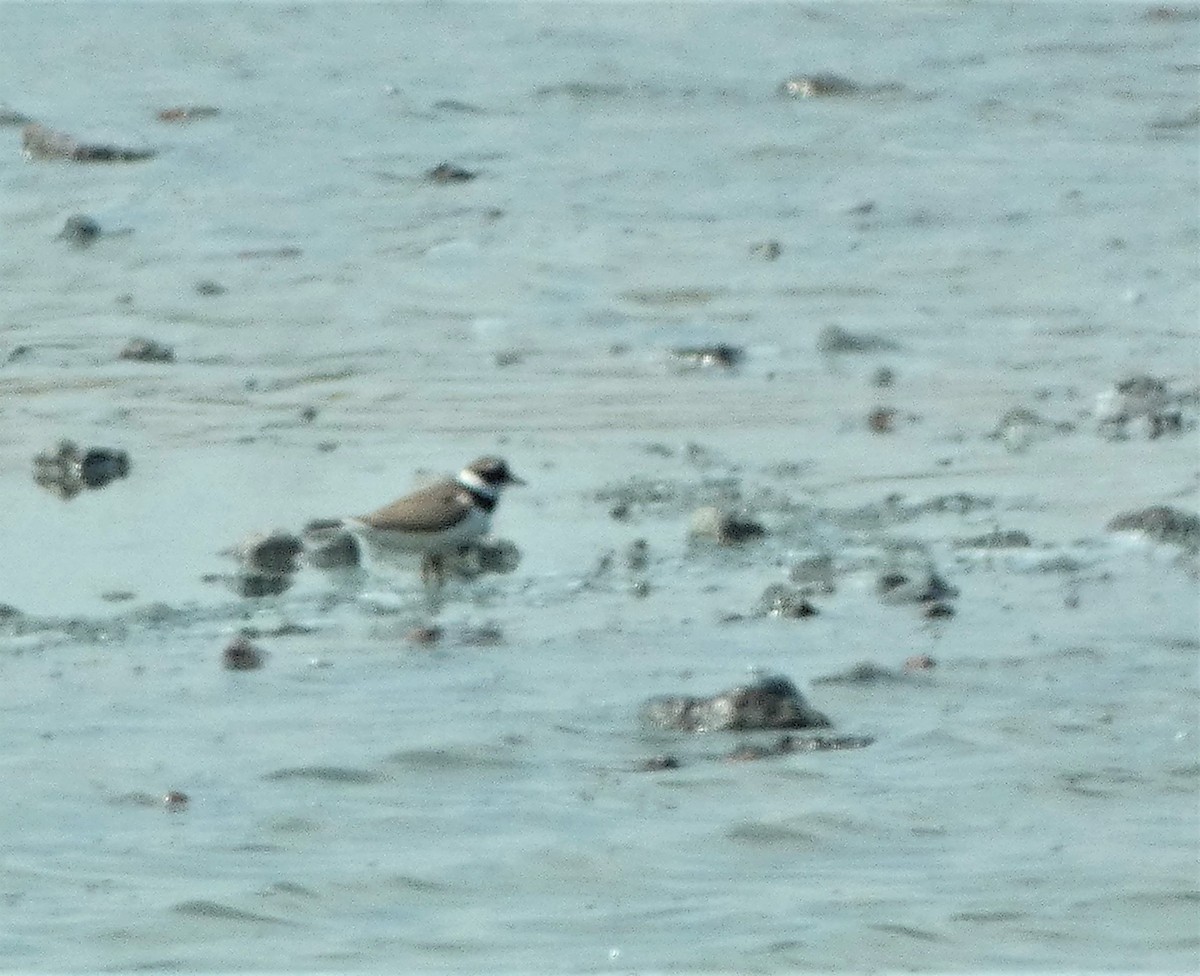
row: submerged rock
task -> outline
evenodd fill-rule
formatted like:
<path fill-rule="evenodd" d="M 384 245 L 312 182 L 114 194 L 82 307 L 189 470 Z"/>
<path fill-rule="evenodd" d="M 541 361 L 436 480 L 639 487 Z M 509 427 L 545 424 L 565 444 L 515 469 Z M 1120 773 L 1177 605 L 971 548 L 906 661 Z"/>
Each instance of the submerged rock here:
<path fill-rule="evenodd" d="M 63 160 L 81 162 L 130 162 L 148 160 L 156 155 L 154 150 L 123 147 L 106 144 L 93 144 L 81 143 L 68 134 L 56 131 L 37 123 L 26 125 L 22 132 L 23 150 L 26 158 L 44 160 Z"/>
<path fill-rule="evenodd" d="M 34 480 L 40 486 L 57 494 L 65 500 L 71 499 L 85 489 L 99 489 L 116 479 L 126 477 L 131 469 L 128 454 L 124 451 L 96 448 L 83 451 L 71 441 L 62 440 L 54 452 L 42 452 L 34 457 Z"/>
<path fill-rule="evenodd" d="M 763 676 L 752 684 L 742 685 L 707 698 L 684 696 L 661 696 L 650 699 L 641 707 L 643 721 L 652 726 L 673 731 L 700 732 L 725 730 L 790 729 L 831 726 L 831 722 L 824 714 L 812 708 L 790 680 L 781 676 Z"/>

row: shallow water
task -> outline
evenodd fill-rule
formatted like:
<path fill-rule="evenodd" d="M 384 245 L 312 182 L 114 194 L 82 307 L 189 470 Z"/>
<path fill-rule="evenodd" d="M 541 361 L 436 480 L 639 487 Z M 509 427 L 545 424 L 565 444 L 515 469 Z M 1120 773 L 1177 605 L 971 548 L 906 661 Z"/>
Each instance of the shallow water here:
<path fill-rule="evenodd" d="M 1198 7 L 1150 16 L 1141 5 L 955 5 L 0 5 L 0 103 L 81 137 L 159 148 L 150 163 L 92 167 L 22 160 L 18 129 L 0 130 L 0 269 L 6 296 L 0 327 L 0 549 L 0 686 L 4 687 L 0 959 L 5 969 L 426 971 L 1195 970 L 1199 814 L 1196 554 L 1105 531 L 1113 514 L 1157 503 L 1197 511 L 1200 462 L 1195 426 L 1172 438 L 1102 438 L 1092 415 L 1095 395 L 1134 371 L 1196 389 Z M 515 573 L 452 586 L 433 611 L 407 572 L 342 581 L 307 568 L 283 599 L 242 601 L 212 576 L 233 571 L 224 550 L 252 532 L 367 509 L 484 451 L 500 451 L 531 484 L 505 496 L 495 527 L 525 554 Z M 724 762 L 744 736 L 651 734 L 637 725 L 637 705 L 655 693 L 713 694 L 755 668 L 791 675 L 844 734 L 874 737 L 869 748 Z M 32 483 L 31 458 L 63 437 L 130 452 L 132 476 L 64 503 Z M 920 546 L 961 593 L 945 621 L 876 599 L 873 578 L 902 545 Z M 752 616 L 760 593 L 813 551 L 833 555 L 839 582 L 805 621 Z M 688 545 L 688 513 L 713 501 L 745 508 L 769 529 L 764 541 L 739 550 Z M 845 98 L 787 100 L 775 90 L 790 73 L 824 71 L 882 88 Z M 872 685 L 819 681 L 866 659 L 896 669 L 913 653 L 933 656 L 934 670 Z M 747 350 L 738 370 L 680 370 L 671 347 L 722 340 Z M 244 625 L 271 656 L 261 672 L 223 672 L 219 650 Z M 1013 406 L 1054 420 L 1019 451 L 988 435 Z M 829 325 L 888 338 L 893 350 L 823 355 L 818 336 Z M 68 215 L 84 212 L 112 232 L 81 250 L 55 238 Z M 137 334 L 172 345 L 174 364 L 120 362 L 116 352 Z M 983 551 L 960 543 L 996 528 L 1027 532 L 1031 547 Z M 445 159 L 480 173 L 465 185 L 432 185 L 421 174 Z M 168 126 L 155 113 L 178 104 L 216 105 L 217 117 Z M 432 649 L 405 640 L 409 627 L 436 620 L 447 635 Z M 876 405 L 897 409 L 896 431 L 873 435 L 864 420 Z M 627 567 L 626 548 L 639 537 L 650 545 L 646 570 Z M 186 791 L 186 810 L 163 809 L 165 791 Z M 880 365 L 896 371 L 892 388 L 870 383 Z M 640 772 L 662 754 L 681 768 Z M 751 249 L 774 239 L 776 261 Z"/>

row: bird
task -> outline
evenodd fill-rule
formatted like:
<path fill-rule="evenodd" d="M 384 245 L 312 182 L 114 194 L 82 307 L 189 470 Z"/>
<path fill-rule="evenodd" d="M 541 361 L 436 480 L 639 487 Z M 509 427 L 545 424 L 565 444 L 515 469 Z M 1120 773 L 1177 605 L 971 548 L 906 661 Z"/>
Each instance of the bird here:
<path fill-rule="evenodd" d="M 510 470 L 505 460 L 494 456 L 485 456 L 474 460 L 453 477 L 442 480 L 397 499 L 367 514 L 341 520 L 341 524 L 374 557 L 385 561 L 397 554 L 420 553 L 422 579 L 429 584 L 443 581 L 446 555 L 457 551 L 487 534 L 502 491 L 509 485 L 524 485 L 524 481 Z"/>

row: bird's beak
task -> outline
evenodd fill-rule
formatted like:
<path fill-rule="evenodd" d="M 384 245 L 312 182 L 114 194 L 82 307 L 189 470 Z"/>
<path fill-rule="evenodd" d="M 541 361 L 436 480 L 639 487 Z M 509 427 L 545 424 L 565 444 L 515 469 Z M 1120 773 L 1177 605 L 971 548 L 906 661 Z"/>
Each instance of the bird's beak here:
<path fill-rule="evenodd" d="M 510 472 L 507 479 L 507 483 L 515 485 L 525 485 L 528 483 L 523 479 Z"/>

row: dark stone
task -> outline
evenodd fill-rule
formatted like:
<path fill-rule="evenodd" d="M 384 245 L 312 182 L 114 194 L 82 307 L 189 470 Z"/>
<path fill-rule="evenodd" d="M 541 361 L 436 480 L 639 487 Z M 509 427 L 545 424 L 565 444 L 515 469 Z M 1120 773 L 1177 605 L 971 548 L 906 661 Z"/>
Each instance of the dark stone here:
<path fill-rule="evenodd" d="M 275 575 L 250 572 L 243 572 L 234 576 L 232 580 L 234 591 L 239 595 L 246 598 L 260 598 L 280 595 L 288 590 L 293 584 L 293 578 L 289 575 Z"/>
<path fill-rule="evenodd" d="M 303 534 L 305 545 L 305 557 L 308 564 L 320 569 L 345 569 L 359 566 L 362 560 L 359 545 L 352 533 L 342 527 L 340 520 L 316 520 L 305 526 Z"/>
<path fill-rule="evenodd" d="M 957 596 L 958 590 L 946 582 L 933 569 L 912 575 L 896 571 L 881 572 L 877 580 L 877 591 L 884 602 L 896 604 L 905 603 L 927 603 Z"/>
<path fill-rule="evenodd" d="M 1106 527 L 1111 531 L 1128 531 L 1139 532 L 1158 542 L 1177 545 L 1190 550 L 1200 549 L 1200 518 L 1193 514 L 1166 506 L 1153 506 L 1144 509 L 1121 513 L 1111 519 Z"/>
<path fill-rule="evenodd" d="M 818 611 L 807 599 L 803 591 L 780 584 L 770 584 L 763 592 L 754 611 L 757 616 L 770 616 L 788 619 L 801 619 L 817 615 Z"/>
<path fill-rule="evenodd" d="M 816 344 L 818 351 L 822 353 L 862 353 L 897 349 L 897 344 L 893 341 L 877 335 L 852 333 L 836 325 L 832 325 L 823 329 L 818 336 Z"/>
<path fill-rule="evenodd" d="M 128 454 L 124 451 L 96 448 L 83 452 L 72 442 L 64 440 L 58 446 L 57 451 L 39 453 L 34 459 L 34 480 L 40 486 L 57 494 L 64 499 L 73 498 L 86 488 L 95 489 L 103 487 L 116 479 L 126 477 L 131 469 Z"/>
<path fill-rule="evenodd" d="M 164 808 L 169 812 L 181 812 L 186 809 L 190 801 L 186 793 L 180 791 L 172 790 L 163 795 L 162 801 Z"/>
<path fill-rule="evenodd" d="M 131 162 L 147 160 L 155 155 L 154 150 L 136 149 L 104 144 L 85 144 L 64 133 L 53 130 L 34 122 L 22 130 L 23 151 L 28 158 L 43 160 L 62 160 L 80 162 Z"/>
<path fill-rule="evenodd" d="M 669 755 L 662 755 L 646 759 L 638 765 L 638 771 L 649 772 L 654 772 L 678 769 L 683 765 L 677 757 Z"/>
<path fill-rule="evenodd" d="M 476 178 L 478 174 L 448 162 L 442 162 L 425 173 L 426 179 L 432 182 L 444 184 L 467 182 Z"/>
<path fill-rule="evenodd" d="M 238 634 L 222 652 L 222 665 L 225 669 L 241 671 L 259 669 L 264 665 L 266 654 L 249 640 L 245 635 Z"/>
<path fill-rule="evenodd" d="M 774 261 L 778 259 L 782 252 L 782 246 L 779 241 L 772 239 L 765 241 L 756 243 L 750 246 L 750 254 L 767 261 Z"/>
<path fill-rule="evenodd" d="M 211 106 L 197 105 L 199 106 L 180 106 L 164 109 L 158 112 L 156 117 L 160 121 L 170 123 L 185 123 L 214 117 L 219 114 L 219 109 Z"/>
<path fill-rule="evenodd" d="M 762 524 L 753 520 L 739 517 L 712 506 L 705 506 L 695 510 L 692 514 L 689 527 L 689 535 L 693 538 L 710 540 L 722 546 L 737 545 L 750 540 L 760 538 L 766 534 L 766 530 Z"/>
<path fill-rule="evenodd" d="M 791 76 L 780 83 L 777 90 L 780 96 L 792 98 L 811 98 L 855 95 L 864 90 L 858 84 L 844 77 L 831 73 L 817 73 Z"/>
<path fill-rule="evenodd" d="M 304 545 L 298 537 L 290 533 L 277 530 L 269 534 L 253 535 L 240 544 L 235 551 L 245 569 L 253 573 L 274 576 L 282 576 L 292 574 L 298 570 L 297 558 L 304 550 Z"/>
<path fill-rule="evenodd" d="M 86 215 L 76 214 L 67 218 L 58 237 L 77 247 L 83 247 L 93 242 L 101 233 L 101 228 L 98 222 Z"/>
<path fill-rule="evenodd" d="M 671 355 L 684 366 L 691 368 L 703 368 L 716 367 L 724 369 L 731 369 L 737 366 L 745 356 L 742 348 L 724 343 L 691 347 L 677 347 L 671 350 Z"/>
<path fill-rule="evenodd" d="M 118 355 L 119 359 L 142 362 L 159 363 L 174 363 L 175 355 L 171 347 L 153 340 L 140 337 L 134 337 L 124 346 Z"/>
<path fill-rule="evenodd" d="M 790 680 L 781 676 L 764 676 L 752 684 L 739 686 L 708 698 L 698 698 L 687 696 L 662 696 L 650 699 L 642 707 L 642 718 L 648 724 L 665 729 L 690 732 L 738 730 L 828 727 L 831 723 L 825 715 L 812 708 Z"/>

